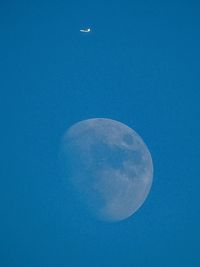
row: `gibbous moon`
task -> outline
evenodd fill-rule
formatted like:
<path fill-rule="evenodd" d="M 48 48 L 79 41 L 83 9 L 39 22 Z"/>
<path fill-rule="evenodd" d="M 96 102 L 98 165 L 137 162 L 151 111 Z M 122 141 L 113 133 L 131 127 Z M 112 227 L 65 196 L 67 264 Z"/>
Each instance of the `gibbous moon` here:
<path fill-rule="evenodd" d="M 75 124 L 68 129 L 65 134 L 62 141 L 61 150 L 63 162 L 64 172 L 71 188 L 76 194 L 80 200 L 80 204 L 93 216 L 97 219 L 105 221 L 118 221 L 126 219 L 139 209 L 144 202 L 151 188 L 153 176 L 153 168 L 152 159 L 149 150 L 140 136 L 132 129 L 120 122 L 111 119 L 99 118 L 95 118 L 81 121 Z"/>

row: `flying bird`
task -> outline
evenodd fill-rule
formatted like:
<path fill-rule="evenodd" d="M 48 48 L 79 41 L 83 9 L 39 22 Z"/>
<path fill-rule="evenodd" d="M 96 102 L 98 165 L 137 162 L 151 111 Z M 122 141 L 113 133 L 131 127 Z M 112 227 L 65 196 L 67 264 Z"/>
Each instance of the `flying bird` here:
<path fill-rule="evenodd" d="M 88 33 L 92 30 L 89 28 L 85 29 L 80 29 L 80 32 Z"/>

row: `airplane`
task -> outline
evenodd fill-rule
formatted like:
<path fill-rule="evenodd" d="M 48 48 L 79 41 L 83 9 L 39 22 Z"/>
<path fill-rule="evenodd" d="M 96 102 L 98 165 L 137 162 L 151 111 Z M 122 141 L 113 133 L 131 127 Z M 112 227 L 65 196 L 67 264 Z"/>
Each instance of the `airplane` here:
<path fill-rule="evenodd" d="M 89 28 L 87 29 L 80 29 L 80 32 L 87 33 L 88 33 L 92 30 Z"/>

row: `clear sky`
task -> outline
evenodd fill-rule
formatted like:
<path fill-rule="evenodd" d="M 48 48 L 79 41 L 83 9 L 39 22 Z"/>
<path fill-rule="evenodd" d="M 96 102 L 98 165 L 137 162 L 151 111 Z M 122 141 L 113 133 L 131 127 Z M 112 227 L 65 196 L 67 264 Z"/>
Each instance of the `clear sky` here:
<path fill-rule="evenodd" d="M 199 170 L 200 162 L 199 122 L 200 108 L 200 6 L 199 1 L 140 1 L 88 1 L 32 1 L 0 1 L 0 81 L 2 125 L 1 163 L 3 172 L 0 178 L 0 267 L 60 267 L 111 266 L 122 267 L 199 266 L 200 218 L 200 174 Z M 143 138 L 151 152 L 154 164 L 154 179 L 151 192 L 147 200 L 140 210 L 127 220 L 112 224 L 95 221 L 80 211 L 76 203 L 72 200 L 63 180 L 59 173 L 58 154 L 61 137 L 67 128 L 77 121 L 96 117 L 104 117 L 121 121 L 137 131 Z M 91 27 L 92 32 L 88 34 L 79 33 L 82 27 Z"/>

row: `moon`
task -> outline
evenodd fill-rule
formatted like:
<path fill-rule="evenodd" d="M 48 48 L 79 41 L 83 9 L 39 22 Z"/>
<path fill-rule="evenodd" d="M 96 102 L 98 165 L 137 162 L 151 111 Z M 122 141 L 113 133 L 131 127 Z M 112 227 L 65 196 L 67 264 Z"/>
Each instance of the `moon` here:
<path fill-rule="evenodd" d="M 99 220 L 114 222 L 123 220 L 129 217 L 133 214 L 141 207 L 149 193 L 151 188 L 153 177 L 153 164 L 150 152 L 141 137 L 132 129 L 120 122 L 111 119 L 103 118 L 95 118 L 81 121 L 73 125 L 67 130 L 62 139 L 61 151 L 63 162 L 64 174 L 71 188 L 76 194 L 80 200 L 80 204 L 94 217 Z"/>

